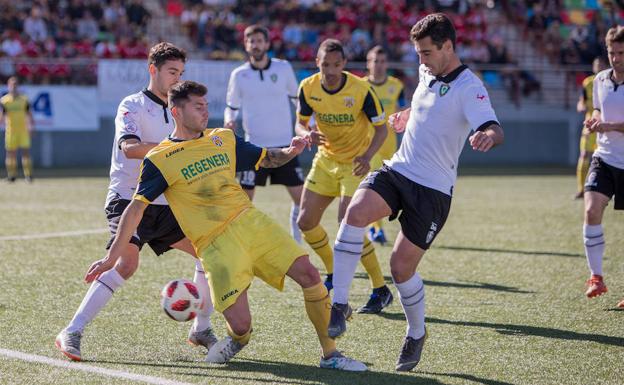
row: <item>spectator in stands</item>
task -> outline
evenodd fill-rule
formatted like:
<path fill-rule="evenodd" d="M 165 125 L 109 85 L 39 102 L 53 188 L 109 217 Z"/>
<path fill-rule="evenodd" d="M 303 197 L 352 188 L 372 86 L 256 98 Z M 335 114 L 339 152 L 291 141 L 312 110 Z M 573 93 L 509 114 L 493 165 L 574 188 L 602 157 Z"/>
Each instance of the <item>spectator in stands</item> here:
<path fill-rule="evenodd" d="M 41 14 L 42 12 L 40 7 L 36 6 L 31 9 L 30 15 L 24 20 L 23 29 L 26 34 L 34 41 L 42 41 L 46 39 L 48 35 L 47 25 Z"/>

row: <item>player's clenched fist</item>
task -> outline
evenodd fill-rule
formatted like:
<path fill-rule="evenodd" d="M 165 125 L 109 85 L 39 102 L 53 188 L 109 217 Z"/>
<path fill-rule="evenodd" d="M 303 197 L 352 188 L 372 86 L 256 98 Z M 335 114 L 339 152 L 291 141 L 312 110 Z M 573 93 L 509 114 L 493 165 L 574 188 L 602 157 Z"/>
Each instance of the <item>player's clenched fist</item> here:
<path fill-rule="evenodd" d="M 469 142 L 472 147 L 472 149 L 477 151 L 486 152 L 494 146 L 494 140 L 483 131 L 478 131 L 469 138 Z"/>

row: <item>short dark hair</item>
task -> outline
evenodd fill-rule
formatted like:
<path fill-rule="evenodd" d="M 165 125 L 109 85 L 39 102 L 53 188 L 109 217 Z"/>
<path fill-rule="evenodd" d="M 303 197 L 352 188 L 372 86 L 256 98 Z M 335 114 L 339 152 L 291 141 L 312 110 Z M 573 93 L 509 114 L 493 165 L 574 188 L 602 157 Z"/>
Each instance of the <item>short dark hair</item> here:
<path fill-rule="evenodd" d="M 171 60 L 179 60 L 185 63 L 186 61 L 186 52 L 182 49 L 170 43 L 166 42 L 162 42 L 155 45 L 150 49 L 148 57 L 148 64 L 153 64 L 159 69 L 166 61 Z"/>
<path fill-rule="evenodd" d="M 170 107 L 182 107 L 189 99 L 189 95 L 202 96 L 206 95 L 207 91 L 206 86 L 196 82 L 187 80 L 187 81 L 180 82 L 171 87 L 171 88 L 168 92 L 168 103 Z"/>
<path fill-rule="evenodd" d="M 456 31 L 451 20 L 444 13 L 434 13 L 426 16 L 415 24 L 410 31 L 410 39 L 414 42 L 429 37 L 439 50 L 446 40 L 450 40 L 454 49 L 456 42 Z"/>
<path fill-rule="evenodd" d="M 607 45 L 614 43 L 624 43 L 624 26 L 614 26 L 608 30 L 605 39 L 605 41 Z"/>
<path fill-rule="evenodd" d="M 338 52 L 341 54 L 342 58 L 345 58 L 345 54 L 344 49 L 342 44 L 339 40 L 330 38 L 325 40 L 320 44 L 318 51 L 317 56 L 322 52 L 328 53 L 331 52 Z"/>
<path fill-rule="evenodd" d="M 268 29 L 260 25 L 256 24 L 247 27 L 244 31 L 244 38 L 246 39 L 255 34 L 259 33 L 263 35 L 266 41 L 269 41 L 269 34 Z"/>
<path fill-rule="evenodd" d="M 379 55 L 380 54 L 386 55 L 387 53 L 385 49 L 380 45 L 376 45 L 368 51 L 367 56 L 371 54 Z"/>

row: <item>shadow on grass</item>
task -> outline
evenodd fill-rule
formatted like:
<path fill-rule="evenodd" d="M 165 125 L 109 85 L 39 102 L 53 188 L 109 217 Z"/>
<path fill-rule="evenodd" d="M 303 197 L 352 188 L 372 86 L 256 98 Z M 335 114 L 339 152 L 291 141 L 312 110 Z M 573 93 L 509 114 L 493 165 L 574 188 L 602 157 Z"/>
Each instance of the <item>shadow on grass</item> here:
<path fill-rule="evenodd" d="M 570 340 L 594 342 L 606 345 L 624 346 L 624 338 L 597 334 L 593 334 L 579 333 L 572 331 L 551 328 L 522 325 L 504 324 L 483 322 L 457 321 L 426 317 L 426 322 L 437 324 L 445 324 L 475 327 L 481 327 L 495 329 L 498 333 L 506 335 L 531 336 L 536 336 L 555 339 Z"/>
<path fill-rule="evenodd" d="M 438 281 L 424 280 L 425 285 L 432 286 L 460 288 L 473 289 L 481 289 L 513 293 L 527 294 L 535 292 L 533 291 L 528 291 L 519 289 L 514 287 L 480 282 L 473 282 L 467 281 L 466 283 L 452 282 Z M 356 273 L 354 278 L 359 279 L 368 279 L 368 275 L 365 273 Z M 384 276 L 385 282 L 391 284 L 393 280 L 388 276 Z"/>
<path fill-rule="evenodd" d="M 224 365 L 196 363 L 186 361 L 172 362 L 104 361 L 100 360 L 96 361 L 85 360 L 84 362 L 136 366 L 181 369 L 171 372 L 180 375 L 202 377 L 217 380 L 237 380 L 243 382 L 297 384 L 301 385 L 318 384 L 339 385 L 348 384 L 383 384 L 400 385 L 404 384 L 419 385 L 444 385 L 444 383 L 429 377 L 423 377 L 418 372 L 401 375 L 392 373 L 370 371 L 361 373 L 323 369 L 313 366 L 283 362 L 241 358 Z M 264 373 L 269 374 L 278 378 L 257 378 L 253 373 Z M 487 385 L 506 384 L 495 382 L 482 378 L 479 382 Z M 242 373 L 251 373 L 247 377 Z"/>
<path fill-rule="evenodd" d="M 536 255 L 555 256 L 564 257 L 585 258 L 584 254 L 574 253 L 557 252 L 545 251 L 536 251 L 518 250 L 508 249 L 486 248 L 481 248 L 458 246 L 433 246 L 433 248 L 446 250 L 463 251 L 487 252 L 504 253 L 509 253 L 527 255 Z"/>
<path fill-rule="evenodd" d="M 445 373 L 425 372 L 421 372 L 421 374 L 435 376 L 440 376 L 456 378 L 471 381 L 476 383 L 480 383 L 486 385 L 513 385 L 513 384 L 506 382 L 499 381 L 495 380 L 485 379 L 468 374 L 458 373 Z"/>

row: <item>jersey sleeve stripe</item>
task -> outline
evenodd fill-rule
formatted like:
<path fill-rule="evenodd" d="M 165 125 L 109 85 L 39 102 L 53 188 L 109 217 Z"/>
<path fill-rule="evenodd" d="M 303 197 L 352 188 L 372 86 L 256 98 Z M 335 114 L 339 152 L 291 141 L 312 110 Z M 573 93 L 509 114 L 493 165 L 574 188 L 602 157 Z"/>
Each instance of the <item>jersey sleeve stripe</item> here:
<path fill-rule="evenodd" d="M 500 125 L 500 123 L 494 120 L 489 120 L 479 126 L 475 131 L 483 131 L 488 127 L 493 124 L 501 126 Z"/>
<path fill-rule="evenodd" d="M 298 99 L 299 99 L 299 101 L 297 110 L 297 114 L 302 117 L 310 117 L 313 113 L 313 111 L 311 107 L 307 102 L 305 98 L 303 87 L 300 88 Z"/>
<path fill-rule="evenodd" d="M 363 110 L 371 123 L 376 126 L 384 124 L 386 120 L 384 111 L 382 106 L 375 94 L 369 90 L 366 95 L 363 106 Z"/>
<path fill-rule="evenodd" d="M 140 141 L 141 140 L 139 136 L 132 134 L 125 134 L 120 137 L 118 141 L 118 146 L 121 151 L 121 144 L 125 141 L 131 139 L 136 139 Z"/>
<path fill-rule="evenodd" d="M 137 200 L 143 202 L 147 204 L 151 204 L 152 202 L 143 196 L 144 195 L 135 194 L 134 193 L 133 200 Z"/>
<path fill-rule="evenodd" d="M 262 148 L 262 153 L 261 153 L 259 158 L 255 165 L 255 170 L 257 170 L 260 168 L 260 164 L 262 161 L 266 156 L 267 150 L 266 148 Z"/>

